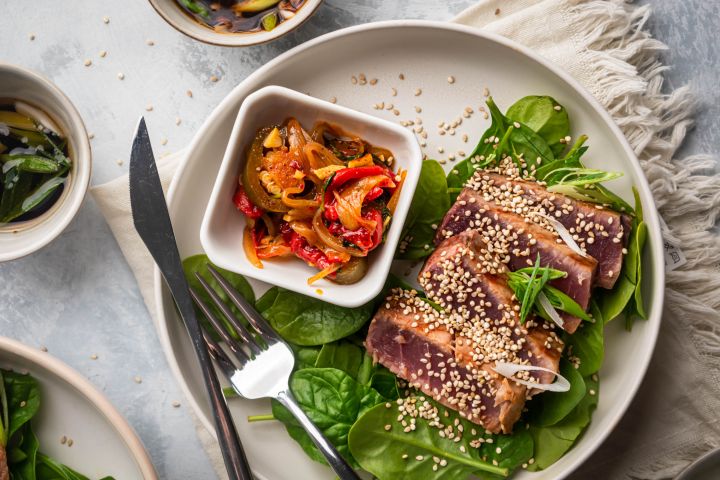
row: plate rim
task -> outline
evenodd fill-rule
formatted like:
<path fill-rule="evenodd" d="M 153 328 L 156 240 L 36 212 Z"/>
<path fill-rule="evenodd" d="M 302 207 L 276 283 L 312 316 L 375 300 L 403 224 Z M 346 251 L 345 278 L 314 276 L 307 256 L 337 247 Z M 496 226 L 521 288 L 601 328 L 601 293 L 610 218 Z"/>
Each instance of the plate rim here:
<path fill-rule="evenodd" d="M 6 352 L 18 356 L 47 371 L 72 387 L 81 395 L 86 398 L 111 425 L 115 431 L 122 439 L 140 470 L 145 480 L 157 480 L 158 476 L 148 453 L 134 429 L 103 393 L 84 376 L 61 360 L 47 352 L 31 347 L 11 338 L 0 336 L 0 352 Z"/>
<path fill-rule="evenodd" d="M 335 39 L 365 31 L 396 28 L 428 28 L 468 34 L 512 49 L 550 71 L 573 88 L 604 122 L 619 143 L 627 157 L 632 160 L 628 167 L 633 170 L 640 184 L 638 189 L 643 206 L 644 220 L 648 227 L 650 241 L 646 254 L 650 253 L 654 276 L 650 279 L 653 302 L 657 306 L 645 322 L 652 325 L 647 334 L 650 347 L 645 353 L 640 367 L 638 380 L 621 402 L 620 408 L 612 417 L 608 424 L 608 428 L 600 433 L 595 444 L 579 455 L 557 479 L 565 478 L 581 465 L 603 444 L 625 414 L 643 382 L 656 346 L 661 323 L 664 304 L 665 269 L 662 253 L 662 239 L 659 216 L 648 182 L 637 157 L 627 139 L 609 113 L 591 93 L 577 80 L 564 70 L 520 43 L 497 34 L 473 27 L 448 21 L 418 20 L 386 20 L 347 27 L 324 34 L 300 44 L 274 58 L 256 70 L 234 87 L 212 111 L 198 130 L 185 150 L 167 192 L 167 204 L 172 205 L 181 176 L 187 167 L 192 153 L 220 114 L 229 108 L 240 91 L 248 85 L 261 81 L 273 67 L 291 56 Z M 162 347 L 171 369 L 199 420 L 215 439 L 216 435 L 211 422 L 204 414 L 184 379 L 173 350 L 164 309 L 162 276 L 156 265 L 154 271 L 154 293 L 156 312 L 158 316 L 158 333 Z"/>

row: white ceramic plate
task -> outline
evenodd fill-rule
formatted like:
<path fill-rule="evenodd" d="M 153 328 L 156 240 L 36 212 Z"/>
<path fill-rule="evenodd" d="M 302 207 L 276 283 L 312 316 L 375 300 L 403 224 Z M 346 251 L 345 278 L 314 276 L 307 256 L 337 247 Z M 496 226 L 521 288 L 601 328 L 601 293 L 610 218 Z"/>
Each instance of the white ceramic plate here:
<path fill-rule="evenodd" d="M 483 88 L 488 88 L 503 111 L 514 101 L 529 94 L 550 94 L 568 109 L 575 137 L 584 132 L 589 135 L 588 166 L 625 172 L 625 177 L 612 183 L 612 189 L 631 202 L 631 185 L 638 187 L 649 229 L 649 240 L 644 259 L 644 293 L 650 319 L 636 323 L 632 333 L 624 332 L 622 320 L 613 322 L 606 330 L 606 354 L 601 376 L 600 400 L 591 425 L 574 448 L 547 470 L 537 473 L 519 472 L 517 479 L 559 479 L 569 474 L 599 446 L 623 415 L 642 380 L 655 344 L 663 302 L 664 272 L 658 219 L 649 189 L 631 149 L 609 115 L 575 80 L 523 47 L 498 36 L 455 24 L 420 21 L 391 21 L 359 26 L 334 32 L 310 41 L 274 59 L 235 88 L 210 116 L 196 136 L 169 192 L 170 209 L 181 254 L 185 256 L 201 252 L 199 234 L 201 221 L 239 106 L 247 95 L 267 84 L 281 85 L 325 99 L 335 96 L 340 104 L 386 118 L 407 120 L 420 116 L 430 134 L 426 151 L 434 158 L 441 145 L 446 152 L 470 151 L 489 123 L 477 114 L 465 120 L 454 137 L 435 135 L 437 122 L 457 119 L 468 105 L 475 109 L 484 103 Z M 332 479 L 331 471 L 309 460 L 279 424 L 246 423 L 247 415 L 269 412 L 269 403 L 232 400 L 231 407 L 251 463 L 258 477 L 266 479 L 295 478 Z M 203 423 L 212 430 L 202 382 L 187 334 L 177 316 L 169 295 L 156 271 L 156 290 L 162 342 L 170 363 Z M 375 86 L 351 84 L 351 76 L 362 74 L 379 80 Z M 372 109 L 376 102 L 392 102 L 402 115 Z M 462 143 L 462 132 L 470 135 L 469 143 Z M 414 106 L 422 106 L 422 114 L 415 114 Z M 399 89 L 396 97 L 391 96 L 391 87 Z M 413 96 L 417 88 L 423 89 L 421 96 Z M 454 76 L 456 82 L 449 84 L 448 76 Z M 255 284 L 260 293 L 266 286 Z M 402 72 L 406 80 L 397 78 Z"/>
<path fill-rule="evenodd" d="M 90 478 L 99 478 L 109 475 L 117 479 L 136 479 L 155 480 L 157 477 L 149 457 L 137 435 L 121 415 L 95 387 L 81 375 L 49 354 L 4 337 L 0 337 L 0 368 L 31 374 L 39 383 L 41 392 L 40 410 L 33 420 L 33 428 L 38 437 L 41 451 Z M 73 440 L 72 446 L 62 445 L 60 440 L 64 435 Z"/>

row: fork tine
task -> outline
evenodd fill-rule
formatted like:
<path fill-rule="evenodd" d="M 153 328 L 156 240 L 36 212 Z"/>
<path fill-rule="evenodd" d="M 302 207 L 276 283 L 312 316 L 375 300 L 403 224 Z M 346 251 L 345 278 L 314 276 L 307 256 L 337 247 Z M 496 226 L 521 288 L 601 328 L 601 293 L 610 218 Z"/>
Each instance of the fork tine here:
<path fill-rule="evenodd" d="M 243 314 L 252 326 L 265 338 L 274 341 L 279 341 L 281 340 L 277 334 L 268 323 L 249 301 L 242 296 L 213 266 L 208 263 L 207 267 L 210 273 L 229 297 L 233 303 Z"/>
<path fill-rule="evenodd" d="M 194 288 L 189 288 L 192 299 L 203 313 L 215 330 L 223 340 L 238 357 L 241 362 L 246 362 L 249 358 L 238 342 L 230 335 L 228 333 L 225 327 L 222 323 L 212 312 L 208 305 L 202 299 Z"/>
<path fill-rule="evenodd" d="M 229 379 L 236 368 L 235 364 L 231 360 L 226 353 L 215 341 L 208 332 L 203 329 L 202 334 L 206 345 L 211 356 L 219 365 L 225 376 Z"/>
<path fill-rule="evenodd" d="M 196 277 L 213 302 L 221 311 L 231 324 L 241 338 L 245 341 L 252 352 L 256 355 L 260 353 L 261 349 L 251 334 L 238 320 L 233 313 L 214 290 L 198 272 L 194 272 Z"/>

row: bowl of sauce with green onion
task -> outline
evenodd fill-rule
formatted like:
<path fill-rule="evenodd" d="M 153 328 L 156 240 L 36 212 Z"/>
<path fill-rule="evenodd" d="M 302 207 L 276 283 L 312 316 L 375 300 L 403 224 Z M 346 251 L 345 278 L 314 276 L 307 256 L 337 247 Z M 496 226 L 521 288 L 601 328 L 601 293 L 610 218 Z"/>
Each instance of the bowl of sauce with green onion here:
<path fill-rule="evenodd" d="M 195 39 L 211 44 L 227 46 L 248 46 L 268 42 L 283 35 L 296 28 L 312 15 L 322 0 L 150 0 L 151 4 L 168 23 L 181 32 Z"/>
<path fill-rule="evenodd" d="M 75 216 L 83 200 L 89 185 L 91 166 L 91 155 L 88 137 L 80 115 L 66 96 L 54 85 L 39 75 L 23 68 L 0 62 L 0 262 L 18 258 L 40 249 L 59 235 Z"/>

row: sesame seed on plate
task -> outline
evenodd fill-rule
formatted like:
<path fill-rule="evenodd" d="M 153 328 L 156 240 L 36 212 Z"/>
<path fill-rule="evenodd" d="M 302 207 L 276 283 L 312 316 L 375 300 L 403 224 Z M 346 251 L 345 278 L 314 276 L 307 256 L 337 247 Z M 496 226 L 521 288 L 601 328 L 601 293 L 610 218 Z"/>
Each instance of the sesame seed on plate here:
<path fill-rule="evenodd" d="M 447 79 L 448 83 L 453 84 L 455 83 L 455 77 L 453 76 L 449 76 Z"/>

